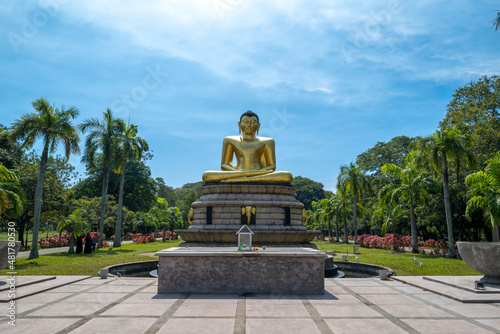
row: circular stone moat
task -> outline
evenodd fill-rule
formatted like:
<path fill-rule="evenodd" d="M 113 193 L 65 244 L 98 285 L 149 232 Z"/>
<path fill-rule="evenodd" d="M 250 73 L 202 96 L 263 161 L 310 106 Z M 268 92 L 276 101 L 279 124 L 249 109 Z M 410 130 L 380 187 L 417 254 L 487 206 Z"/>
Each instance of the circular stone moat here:
<path fill-rule="evenodd" d="M 379 270 L 388 270 L 388 276 L 396 276 L 395 272 L 389 268 L 381 266 L 355 262 L 341 261 L 332 261 L 339 273 L 339 275 L 330 276 L 325 269 L 325 277 L 338 278 L 344 277 L 353 278 L 358 278 L 375 277 L 379 276 Z M 112 277 L 156 277 L 150 272 L 157 270 L 158 264 L 157 259 L 152 261 L 136 262 L 113 265 L 102 269 L 108 269 L 108 275 Z"/>

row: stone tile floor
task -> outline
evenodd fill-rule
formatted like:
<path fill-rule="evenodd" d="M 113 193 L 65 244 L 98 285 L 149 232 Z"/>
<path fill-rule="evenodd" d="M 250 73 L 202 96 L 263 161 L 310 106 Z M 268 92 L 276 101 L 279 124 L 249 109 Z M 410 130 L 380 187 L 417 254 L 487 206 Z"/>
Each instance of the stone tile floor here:
<path fill-rule="evenodd" d="M 475 333 L 500 333 L 500 303 L 483 303 L 467 304 L 397 281 L 382 281 L 375 278 L 359 279 L 325 279 L 325 295 L 257 295 L 253 296 L 184 294 L 156 295 L 156 279 L 142 278 L 118 278 L 104 279 L 61 276 L 51 280 L 53 287 L 64 280 L 68 284 L 37 294 L 27 296 L 36 289 L 34 284 L 17 287 L 15 293 L 24 297 L 15 302 L 16 327 L 9 325 L 8 310 L 9 303 L 1 303 L 0 333 L 230 333 Z M 0 291 L 0 297 L 5 300 L 8 290 Z M 5 281 L 7 277 L 0 277 L 0 281 Z M 44 290 L 49 281 L 43 283 Z"/>

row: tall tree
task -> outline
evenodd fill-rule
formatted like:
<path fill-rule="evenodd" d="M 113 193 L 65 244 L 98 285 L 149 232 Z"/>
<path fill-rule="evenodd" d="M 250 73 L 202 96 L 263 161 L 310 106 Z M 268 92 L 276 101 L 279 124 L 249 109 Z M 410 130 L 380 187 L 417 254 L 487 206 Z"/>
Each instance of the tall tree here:
<path fill-rule="evenodd" d="M 125 178 L 123 198 L 123 205 L 128 209 L 135 212 L 146 212 L 155 204 L 158 185 L 151 176 L 151 169 L 144 163 L 145 157 L 140 161 L 136 162 L 128 162 L 125 169 Z M 74 199 L 85 197 L 91 198 L 96 197 L 101 197 L 104 174 L 102 167 L 102 154 L 98 154 L 97 163 L 96 161 L 97 168 L 87 168 L 87 177 L 79 181 L 74 188 Z M 113 195 L 118 201 L 121 175 L 114 173 L 110 173 L 108 181 L 108 195 Z M 109 203 L 105 205 L 108 207 Z"/>
<path fill-rule="evenodd" d="M 488 160 L 495 156 L 500 146 L 500 76 L 484 77 L 456 89 L 451 100 L 447 106 L 447 112 L 444 118 L 440 123 L 440 129 L 443 130 L 447 127 L 453 125 L 457 127 L 464 134 L 469 136 L 472 144 L 471 149 L 478 161 L 478 165 L 481 166 Z"/>
<path fill-rule="evenodd" d="M 425 204 L 429 200 L 429 195 L 427 189 L 430 185 L 430 180 L 424 171 L 419 172 L 413 162 L 414 153 L 412 150 L 407 157 L 407 162 L 406 167 L 402 168 L 393 164 L 387 164 L 382 167 L 382 172 L 393 178 L 393 181 L 384 187 L 379 194 L 380 201 L 386 206 L 392 204 L 396 207 L 400 204 L 404 205 L 409 210 L 410 216 L 410 221 L 412 241 L 412 253 L 418 253 L 418 246 L 417 229 L 415 209 L 419 205 Z"/>
<path fill-rule="evenodd" d="M 347 193 L 351 193 L 353 196 L 353 212 L 354 238 L 354 242 L 357 243 L 357 227 L 358 211 L 357 205 L 359 200 L 363 198 L 364 194 L 371 191 L 371 185 L 367 175 L 365 175 L 357 165 L 351 162 L 349 165 L 342 165 L 340 168 L 340 173 L 338 177 L 337 187 L 341 186 L 345 187 Z"/>
<path fill-rule="evenodd" d="M 466 179 L 466 184 L 468 187 L 468 194 L 470 198 L 467 203 L 466 216 L 469 220 L 472 220 L 472 213 L 476 211 L 482 211 L 484 219 L 488 227 L 494 230 L 493 237 L 493 241 L 498 241 L 499 237 L 498 232 L 498 227 L 500 224 L 500 153 L 488 162 L 488 164 L 484 172 L 480 171 L 469 175 Z"/>
<path fill-rule="evenodd" d="M 78 109 L 74 107 L 58 109 L 50 105 L 49 100 L 43 97 L 32 102 L 32 104 L 36 112 L 24 115 L 13 123 L 12 127 L 11 138 L 22 141 L 21 147 L 31 148 L 39 138 L 43 140 L 43 149 L 41 157 L 38 177 L 35 192 L 35 197 L 32 247 L 30 252 L 29 259 L 34 259 L 39 257 L 38 250 L 38 236 L 42 203 L 43 188 L 47 164 L 49 153 L 54 153 L 61 142 L 64 146 L 66 162 L 72 153 L 81 153 L 78 144 L 80 139 L 74 126 L 72 125 L 71 120 L 77 117 L 79 113 Z"/>
<path fill-rule="evenodd" d="M 12 171 L 0 164 L 0 215 L 4 212 L 10 212 L 12 215 L 17 216 L 22 213 L 23 206 L 25 201 L 25 197 L 23 192 L 19 184 L 19 179 L 17 175 Z"/>
<path fill-rule="evenodd" d="M 294 195 L 294 197 L 302 203 L 303 203 L 306 210 L 312 210 L 312 201 L 319 201 L 325 197 L 324 185 L 322 183 L 314 181 L 306 177 L 297 176 L 292 179 L 292 186 L 296 188 Z"/>
<path fill-rule="evenodd" d="M 0 124 L 0 164 L 9 169 L 15 169 L 21 163 L 23 156 L 23 151 L 20 146 L 16 141 L 12 141 L 9 137 L 9 131 L 4 125 Z"/>
<path fill-rule="evenodd" d="M 337 198 L 338 196 L 340 206 L 343 224 L 344 234 L 344 243 L 348 243 L 347 221 L 347 217 L 348 205 L 349 204 L 348 200 L 348 196 L 345 184 L 337 184 Z"/>
<path fill-rule="evenodd" d="M 108 188 L 109 172 L 112 166 L 112 162 L 113 152 L 116 147 L 116 139 L 124 130 L 125 124 L 122 119 L 114 118 L 112 111 L 108 108 L 103 114 L 103 121 L 96 118 L 86 119 L 79 127 L 83 134 L 89 131 L 86 140 L 84 154 L 82 158 L 82 162 L 87 163 L 90 167 L 95 168 L 96 158 L 97 152 L 100 150 L 102 154 L 102 167 L 104 171 L 101 196 L 101 206 L 98 247 L 102 249 L 103 245 L 104 222 L 106 213 L 106 204 Z"/>
<path fill-rule="evenodd" d="M 149 150 L 147 142 L 143 139 L 137 136 L 137 126 L 132 124 L 128 125 L 125 125 L 123 129 L 123 133 L 119 134 L 117 139 L 118 143 L 116 154 L 116 161 L 120 162 L 116 171 L 120 174 L 120 182 L 117 217 L 113 247 L 121 247 L 122 218 L 123 204 L 123 198 L 125 179 L 125 174 L 127 162 L 136 162 L 142 158 L 142 153 Z"/>
<path fill-rule="evenodd" d="M 177 206 L 177 203 L 179 200 L 178 196 L 176 192 L 173 187 L 166 185 L 165 181 L 161 177 L 155 178 L 158 188 L 157 196 L 166 199 L 170 206 Z"/>
<path fill-rule="evenodd" d="M 312 213 L 310 217 L 311 220 L 319 222 L 327 225 L 328 233 L 328 239 L 329 241 L 332 235 L 331 228 L 331 220 L 333 216 L 334 212 L 332 212 L 333 206 L 330 205 L 330 199 L 325 198 L 317 202 L 315 201 L 311 202 L 312 208 Z"/>
<path fill-rule="evenodd" d="M 356 159 L 356 164 L 364 171 L 374 176 L 381 176 L 384 174 L 381 170 L 382 166 L 389 163 L 402 167 L 405 165 L 405 159 L 407 155 L 416 145 L 416 141 L 420 138 L 416 137 L 398 136 L 387 142 L 377 142 L 373 147 L 358 155 Z"/>
<path fill-rule="evenodd" d="M 449 188 L 449 163 L 454 161 L 457 171 L 457 175 L 463 160 L 467 166 L 472 167 L 475 163 L 475 158 L 469 149 L 471 144 L 470 139 L 454 126 L 450 126 L 440 130 L 436 130 L 434 134 L 419 140 L 417 147 L 416 163 L 421 166 L 426 162 L 430 164 L 437 175 L 442 174 L 443 192 L 447 229 L 449 246 L 448 253 L 448 257 L 455 257 L 456 255 L 454 244 L 452 217 Z"/>

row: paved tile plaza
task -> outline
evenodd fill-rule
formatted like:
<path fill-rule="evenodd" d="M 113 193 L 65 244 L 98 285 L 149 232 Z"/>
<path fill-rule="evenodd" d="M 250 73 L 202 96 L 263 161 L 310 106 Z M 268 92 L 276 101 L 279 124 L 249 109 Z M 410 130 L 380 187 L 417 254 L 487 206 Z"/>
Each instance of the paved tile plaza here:
<path fill-rule="evenodd" d="M 157 279 L 141 278 L 115 278 L 105 279 L 63 276 L 40 283 L 16 288 L 16 294 L 24 297 L 16 301 L 16 327 L 8 325 L 6 290 L 1 292 L 3 313 L 0 322 L 0 333 L 197 333 L 400 333 L 500 333 L 500 303 L 462 303 L 398 281 L 382 281 L 376 278 L 360 279 L 325 279 L 325 295 L 258 295 L 254 296 L 181 294 L 157 295 Z M 35 292 L 53 287 L 62 286 L 39 293 Z M 5 281 L 6 277 L 0 277 L 0 281 Z"/>

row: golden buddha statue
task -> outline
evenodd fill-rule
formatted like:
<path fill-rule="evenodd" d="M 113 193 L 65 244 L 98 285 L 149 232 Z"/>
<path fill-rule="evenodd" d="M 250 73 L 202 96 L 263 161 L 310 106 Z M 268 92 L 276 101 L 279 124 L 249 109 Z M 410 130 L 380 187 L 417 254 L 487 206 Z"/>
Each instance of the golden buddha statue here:
<path fill-rule="evenodd" d="M 238 121 L 239 132 L 243 136 L 229 136 L 224 138 L 221 165 L 221 171 L 206 171 L 202 177 L 204 183 L 234 182 L 255 183 L 291 183 L 293 177 L 291 173 L 284 171 L 276 172 L 275 143 L 272 138 L 260 137 L 255 137 L 260 127 L 258 115 L 251 111 L 247 111 L 241 115 L 239 123 Z M 236 156 L 236 165 L 233 166 L 233 156 Z"/>

